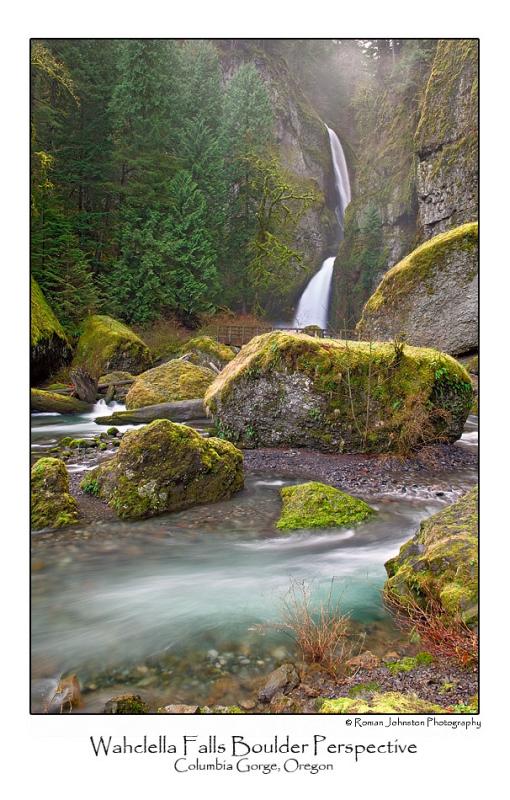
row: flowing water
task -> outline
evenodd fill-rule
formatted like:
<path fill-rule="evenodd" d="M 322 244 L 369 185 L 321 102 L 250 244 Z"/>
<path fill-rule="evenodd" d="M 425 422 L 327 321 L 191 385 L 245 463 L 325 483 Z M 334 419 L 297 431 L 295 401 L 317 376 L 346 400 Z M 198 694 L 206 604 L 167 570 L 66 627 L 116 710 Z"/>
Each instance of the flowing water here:
<path fill-rule="evenodd" d="M 332 278 L 335 256 L 327 257 L 318 272 L 311 279 L 305 288 L 300 298 L 292 323 L 292 327 L 302 328 L 311 325 L 316 325 L 324 329 L 328 328 L 328 320 Z M 335 182 L 335 189 L 337 200 L 335 211 L 339 228 L 339 239 L 343 238 L 343 223 L 345 210 L 351 199 L 350 182 L 345 158 L 342 146 L 333 129 L 327 128 L 330 144 Z"/>
<path fill-rule="evenodd" d="M 275 524 L 280 512 L 279 490 L 293 481 L 274 474 L 249 474 L 244 490 L 228 501 L 137 522 L 104 521 L 33 536 L 32 627 L 33 710 L 41 710 L 62 673 L 77 672 L 85 691 L 83 712 L 100 711 L 108 698 L 123 691 L 140 691 L 149 702 L 234 703 L 253 697 L 264 676 L 283 660 L 296 657 L 292 641 L 274 625 L 281 619 L 282 600 L 292 587 L 303 581 L 312 588 L 313 603 L 331 593 L 359 628 L 367 632 L 370 649 L 386 652 L 399 636 L 383 608 L 380 593 L 385 577 L 384 564 L 417 529 L 419 522 L 477 481 L 475 469 L 435 476 L 435 488 L 448 487 L 444 495 L 422 486 L 408 496 L 394 495 L 365 497 L 379 512 L 372 519 L 352 529 L 305 530 L 289 534 L 276 531 Z M 53 441 L 72 431 L 80 435 L 91 433 L 92 417 L 69 420 L 62 415 L 49 422 L 47 415 L 34 415 L 34 446 L 39 454 Z M 459 446 L 475 448 L 476 418 L 471 417 Z"/>

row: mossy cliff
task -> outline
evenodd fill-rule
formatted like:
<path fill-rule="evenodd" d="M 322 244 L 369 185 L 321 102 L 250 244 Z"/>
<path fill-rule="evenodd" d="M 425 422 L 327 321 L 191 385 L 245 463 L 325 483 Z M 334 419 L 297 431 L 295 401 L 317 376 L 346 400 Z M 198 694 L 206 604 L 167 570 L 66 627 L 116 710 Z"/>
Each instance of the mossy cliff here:
<path fill-rule="evenodd" d="M 335 203 L 333 167 L 327 130 L 324 124 L 294 78 L 286 60 L 282 57 L 265 40 L 217 40 L 216 45 L 225 82 L 229 81 L 240 66 L 248 62 L 254 65 L 266 86 L 274 113 L 276 146 L 278 157 L 287 177 L 294 186 L 315 194 L 315 202 L 302 212 L 298 220 L 289 245 L 302 255 L 302 263 L 296 265 L 295 273 L 287 278 L 286 285 L 279 285 L 273 293 L 274 297 L 267 297 L 268 311 L 273 300 L 273 312 L 282 313 L 282 309 L 289 310 L 301 288 L 313 274 L 337 240 L 337 224 L 334 212 Z"/>
<path fill-rule="evenodd" d="M 32 411 L 58 413 L 64 414 L 77 413 L 82 413 L 90 410 L 91 406 L 86 403 L 79 400 L 79 399 L 49 391 L 31 389 L 30 396 L 30 407 Z"/>
<path fill-rule="evenodd" d="M 418 227 L 423 238 L 428 238 L 457 225 L 477 218 L 478 206 L 478 41 L 474 39 L 439 40 L 422 104 L 420 117 L 415 137 L 417 159 Z"/>
<path fill-rule="evenodd" d="M 357 330 L 362 336 L 379 340 L 390 340 L 402 334 L 412 344 L 420 346 L 433 346 L 451 354 L 459 354 L 469 352 L 478 347 L 478 223 L 474 222 L 456 227 L 429 240 L 411 252 L 408 256 L 386 273 L 376 290 L 366 303 Z"/>
<path fill-rule="evenodd" d="M 402 52 L 386 81 L 369 80 L 358 92 L 353 100 L 357 130 L 356 157 L 352 166 L 353 199 L 346 212 L 344 241 L 340 245 L 333 278 L 332 329 L 353 328 L 359 317 L 363 304 L 387 271 L 419 244 L 437 234 L 477 218 L 478 96 L 478 42 L 472 39 L 405 41 Z"/>
<path fill-rule="evenodd" d="M 57 458 L 45 457 L 38 460 L 31 469 L 31 525 L 34 530 L 46 528 L 59 528 L 76 522 L 78 518 L 78 513 L 76 501 L 69 493 L 69 480 L 64 462 Z"/>
<path fill-rule="evenodd" d="M 242 453 L 232 445 L 222 440 L 213 438 L 205 439 L 191 428 L 165 420 L 157 420 L 139 429 L 125 433 L 115 456 L 88 474 L 82 484 L 83 490 L 100 497 L 122 518 L 138 518 L 154 516 L 165 512 L 181 510 L 197 504 L 216 502 L 227 498 L 242 488 L 244 482 Z"/>
<path fill-rule="evenodd" d="M 191 363 L 204 367 L 210 368 L 211 364 L 219 370 L 220 370 L 233 359 L 235 354 L 231 347 L 220 343 L 208 336 L 199 336 L 189 340 L 180 348 L 180 354 L 189 356 L 188 359 Z"/>
<path fill-rule="evenodd" d="M 473 489 L 456 502 L 423 522 L 415 536 L 402 546 L 398 555 L 385 564 L 388 577 L 384 592 L 404 605 L 407 597 L 420 604 L 426 604 L 430 598 L 440 603 L 447 616 L 460 616 L 469 624 L 477 620 L 478 612 L 478 489 Z"/>
<path fill-rule="evenodd" d="M 46 379 L 51 373 L 56 371 L 70 359 L 71 355 L 70 344 L 64 330 L 46 300 L 37 282 L 32 276 L 31 284 L 31 379 L 34 383 L 38 383 Z"/>
<path fill-rule="evenodd" d="M 280 492 L 283 504 L 282 512 L 276 526 L 280 529 L 289 530 L 304 528 L 340 527 L 357 523 L 366 519 L 374 513 L 373 509 L 363 501 L 353 497 L 331 486 L 316 482 L 310 482 L 300 485 L 284 487 Z"/>
<path fill-rule="evenodd" d="M 126 397 L 126 406 L 129 410 L 156 404 L 199 398 L 203 397 L 208 387 L 215 377 L 215 373 L 210 369 L 180 360 L 173 360 L 139 375 L 129 390 Z"/>
<path fill-rule="evenodd" d="M 255 338 L 241 350 L 209 387 L 204 401 L 222 436 L 246 448 L 279 446 L 307 447 L 327 452 L 380 452 L 400 450 L 403 442 L 414 437 L 413 444 L 437 441 L 454 441 L 460 437 L 471 405 L 472 389 L 468 374 L 458 362 L 446 355 L 433 350 L 406 346 L 402 349 L 391 344 L 321 339 L 296 334 L 273 332 Z"/>
<path fill-rule="evenodd" d="M 92 315 L 87 318 L 82 325 L 82 330 L 73 359 L 73 366 L 79 366 L 95 377 L 118 370 L 137 374 L 148 368 L 151 364 L 152 359 L 149 349 L 141 339 L 126 325 L 108 316 L 102 315 Z"/>

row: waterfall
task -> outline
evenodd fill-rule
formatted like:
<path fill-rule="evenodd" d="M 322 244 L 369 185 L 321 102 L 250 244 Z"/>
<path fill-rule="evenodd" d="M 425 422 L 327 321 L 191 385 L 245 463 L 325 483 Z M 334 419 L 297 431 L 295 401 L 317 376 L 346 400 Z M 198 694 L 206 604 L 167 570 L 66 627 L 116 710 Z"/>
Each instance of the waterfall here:
<path fill-rule="evenodd" d="M 292 324 L 293 327 L 301 328 L 313 324 L 325 329 L 327 329 L 333 267 L 336 256 L 329 256 L 323 263 L 318 271 L 311 279 L 305 288 L 299 300 Z M 343 223 L 345 210 L 351 199 L 349 177 L 345 158 L 341 143 L 333 130 L 327 127 L 333 165 L 337 203 L 335 209 L 339 227 L 339 239 L 343 238 Z"/>

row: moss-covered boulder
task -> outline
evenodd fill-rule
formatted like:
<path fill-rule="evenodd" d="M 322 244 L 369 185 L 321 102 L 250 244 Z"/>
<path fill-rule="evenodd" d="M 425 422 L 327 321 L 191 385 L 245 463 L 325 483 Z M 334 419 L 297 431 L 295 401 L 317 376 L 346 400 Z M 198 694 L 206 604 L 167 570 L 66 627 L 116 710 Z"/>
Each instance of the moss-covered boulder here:
<path fill-rule="evenodd" d="M 285 487 L 280 490 L 283 503 L 282 513 L 276 525 L 280 529 L 289 530 L 305 528 L 340 527 L 357 523 L 366 519 L 374 513 L 373 509 L 363 501 L 353 497 L 331 486 L 316 482 L 310 482 L 303 484 Z"/>
<path fill-rule="evenodd" d="M 460 437 L 471 405 L 472 389 L 468 374 L 454 358 L 433 350 L 407 346 L 403 348 L 387 343 L 374 344 L 317 338 L 284 332 L 273 332 L 252 339 L 215 379 L 207 391 L 204 402 L 224 437 L 247 448 L 261 446 L 283 446 L 306 447 L 329 452 L 379 452 L 399 450 L 404 442 L 454 441 Z"/>
<path fill-rule="evenodd" d="M 233 359 L 235 354 L 231 347 L 220 343 L 208 336 L 199 336 L 189 340 L 180 348 L 180 355 L 186 355 L 191 363 L 209 368 L 212 365 L 221 371 L 225 365 Z"/>
<path fill-rule="evenodd" d="M 467 223 L 438 235 L 418 247 L 386 273 L 381 282 L 364 307 L 362 317 L 357 327 L 363 337 L 378 340 L 390 340 L 403 335 L 410 344 L 435 348 L 454 355 L 470 352 L 478 347 L 478 223 Z"/>
<path fill-rule="evenodd" d="M 71 354 L 70 344 L 62 327 L 46 300 L 37 282 L 32 276 L 31 281 L 31 379 L 35 384 L 45 380 L 51 373 L 56 371 L 70 360 Z"/>
<path fill-rule="evenodd" d="M 456 617 L 460 615 L 467 624 L 476 622 L 478 611 L 478 491 L 476 487 L 459 500 L 423 522 L 415 536 L 402 546 L 398 555 L 385 564 L 388 577 L 384 591 L 388 596 L 395 598 L 404 609 L 407 597 L 420 604 L 426 604 L 430 598 L 439 602 L 447 616 Z"/>
<path fill-rule="evenodd" d="M 317 706 L 319 713 L 324 714 L 411 714 L 444 713 L 445 709 L 434 703 L 421 699 L 414 694 L 405 694 L 398 692 L 385 692 L 381 693 L 374 693 L 368 701 L 360 697 L 356 698 L 343 697 L 335 699 L 318 699 Z"/>
<path fill-rule="evenodd" d="M 138 518 L 154 516 L 165 512 L 181 510 L 197 504 L 216 502 L 227 498 L 242 488 L 244 482 L 242 453 L 229 443 L 215 438 L 205 439 L 191 428 L 165 420 L 156 420 L 148 425 L 125 433 L 115 456 L 89 473 L 82 483 L 83 490 L 107 500 L 108 505 L 122 518 Z"/>
<path fill-rule="evenodd" d="M 174 360 L 140 374 L 126 395 L 126 407 L 130 410 L 162 403 L 202 398 L 216 375 L 211 369 L 180 360 Z"/>
<path fill-rule="evenodd" d="M 31 389 L 30 396 L 30 406 L 32 411 L 43 412 L 55 412 L 64 414 L 77 413 L 82 413 L 90 410 L 90 405 L 76 398 L 48 391 L 35 389 Z"/>
<path fill-rule="evenodd" d="M 59 528 L 76 522 L 78 518 L 78 511 L 76 502 L 69 492 L 69 481 L 65 464 L 59 458 L 45 457 L 36 461 L 31 470 L 31 525 L 34 530 L 45 528 Z"/>
<path fill-rule="evenodd" d="M 91 315 L 84 322 L 73 360 L 73 366 L 81 367 L 94 377 L 118 370 L 136 374 L 145 370 L 151 365 L 152 359 L 149 349 L 139 336 L 134 333 L 128 326 L 108 316 L 102 315 Z"/>
<path fill-rule="evenodd" d="M 150 713 L 149 705 L 138 695 L 132 694 L 123 694 L 112 698 L 106 702 L 103 713 L 108 714 L 133 715 L 146 714 Z"/>
<path fill-rule="evenodd" d="M 119 371 L 113 371 L 99 377 L 98 382 L 99 385 L 105 385 L 115 384 L 115 383 L 133 379 L 133 376 L 130 372 L 117 370 Z"/>

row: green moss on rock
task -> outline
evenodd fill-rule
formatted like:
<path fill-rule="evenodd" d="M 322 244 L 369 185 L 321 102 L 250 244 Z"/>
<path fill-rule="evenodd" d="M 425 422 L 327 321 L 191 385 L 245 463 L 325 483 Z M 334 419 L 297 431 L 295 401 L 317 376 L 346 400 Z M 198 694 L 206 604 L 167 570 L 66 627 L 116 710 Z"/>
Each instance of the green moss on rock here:
<path fill-rule="evenodd" d="M 76 398 L 47 391 L 35 389 L 31 389 L 30 396 L 30 405 L 32 411 L 68 414 L 73 413 L 83 413 L 90 410 L 90 405 Z"/>
<path fill-rule="evenodd" d="M 156 420 L 150 424 L 124 434 L 116 455 L 88 474 L 81 487 L 87 491 L 94 481 L 95 491 L 122 518 L 136 518 L 149 517 L 169 511 L 177 511 L 197 504 L 210 503 L 225 499 L 242 488 L 244 482 L 242 453 L 229 443 L 215 438 L 204 438 L 191 428 L 165 420 Z"/>
<path fill-rule="evenodd" d="M 422 420 L 429 422 L 428 441 L 453 441 L 460 437 L 472 402 L 472 389 L 468 374 L 456 360 L 435 350 L 405 346 L 402 352 L 390 344 L 313 338 L 302 334 L 274 332 L 253 338 L 222 371 L 207 390 L 204 402 L 224 437 L 247 448 L 261 446 L 284 446 L 307 447 L 330 452 L 381 452 L 399 449 L 408 423 L 405 412 L 410 403 L 413 420 L 420 413 Z"/>
<path fill-rule="evenodd" d="M 126 398 L 126 407 L 130 410 L 161 403 L 193 399 L 203 397 L 207 389 L 215 377 L 215 373 L 211 369 L 179 360 L 173 360 L 139 375 L 135 382 L 130 388 Z"/>
<path fill-rule="evenodd" d="M 59 458 L 45 457 L 36 461 L 31 470 L 31 525 L 34 530 L 45 528 L 59 528 L 76 522 L 78 518 L 78 511 L 76 502 L 69 492 L 69 481 L 65 465 Z"/>
<path fill-rule="evenodd" d="M 389 663 L 387 668 L 392 674 L 396 674 L 404 672 L 410 672 L 421 666 L 429 666 L 433 661 L 433 656 L 427 652 L 422 652 L 414 656 L 407 656 L 397 661 Z"/>
<path fill-rule="evenodd" d="M 71 353 L 70 345 L 63 328 L 47 302 L 37 282 L 32 276 L 31 281 L 31 370 L 33 382 L 37 383 L 47 378 L 48 375 L 57 370 L 69 360 Z"/>
<path fill-rule="evenodd" d="M 459 500 L 423 522 L 417 534 L 402 547 L 398 555 L 385 564 L 388 577 L 385 586 L 385 593 L 394 597 L 405 606 L 406 598 L 410 597 L 416 602 L 425 604 L 430 597 L 440 603 L 447 617 L 461 616 L 469 625 L 476 621 L 478 613 L 478 489 L 474 488 Z"/>
<path fill-rule="evenodd" d="M 188 340 L 180 349 L 181 355 L 190 354 L 189 361 L 200 366 L 209 367 L 211 363 L 220 370 L 234 358 L 235 354 L 231 347 L 220 343 L 208 336 L 200 336 Z"/>
<path fill-rule="evenodd" d="M 391 306 L 397 304 L 402 296 L 407 295 L 418 287 L 425 292 L 434 290 L 434 280 L 436 272 L 444 267 L 444 263 L 450 253 L 462 251 L 476 251 L 478 246 L 478 223 L 473 222 L 464 224 L 436 236 L 422 244 L 387 272 L 376 290 L 366 303 L 358 329 L 363 331 L 368 315 L 378 310 L 383 306 Z M 472 279 L 473 275 L 469 273 L 466 276 L 466 285 Z"/>
<path fill-rule="evenodd" d="M 105 704 L 104 711 L 105 714 L 127 714 L 131 715 L 136 714 L 146 714 L 150 712 L 149 705 L 138 695 L 125 694 L 114 697 Z"/>
<path fill-rule="evenodd" d="M 303 484 L 281 488 L 281 493 L 283 508 L 281 516 L 276 525 L 277 528 L 288 530 L 303 528 L 338 527 L 355 524 L 364 520 L 374 513 L 373 509 L 363 501 L 353 497 L 331 486 L 316 482 L 311 482 Z"/>
<path fill-rule="evenodd" d="M 146 344 L 128 327 L 122 323 L 108 316 L 102 315 L 92 315 L 85 320 L 82 326 L 82 332 L 78 342 L 73 361 L 73 366 L 79 366 L 95 377 L 116 371 L 126 371 L 133 374 L 138 374 L 150 366 L 152 359 L 150 352 Z"/>
<path fill-rule="evenodd" d="M 409 714 L 444 713 L 445 709 L 431 702 L 421 699 L 413 694 L 405 694 L 397 692 L 385 692 L 383 693 L 374 693 L 370 699 L 344 697 L 336 699 L 320 699 L 316 702 L 320 714 Z"/>

